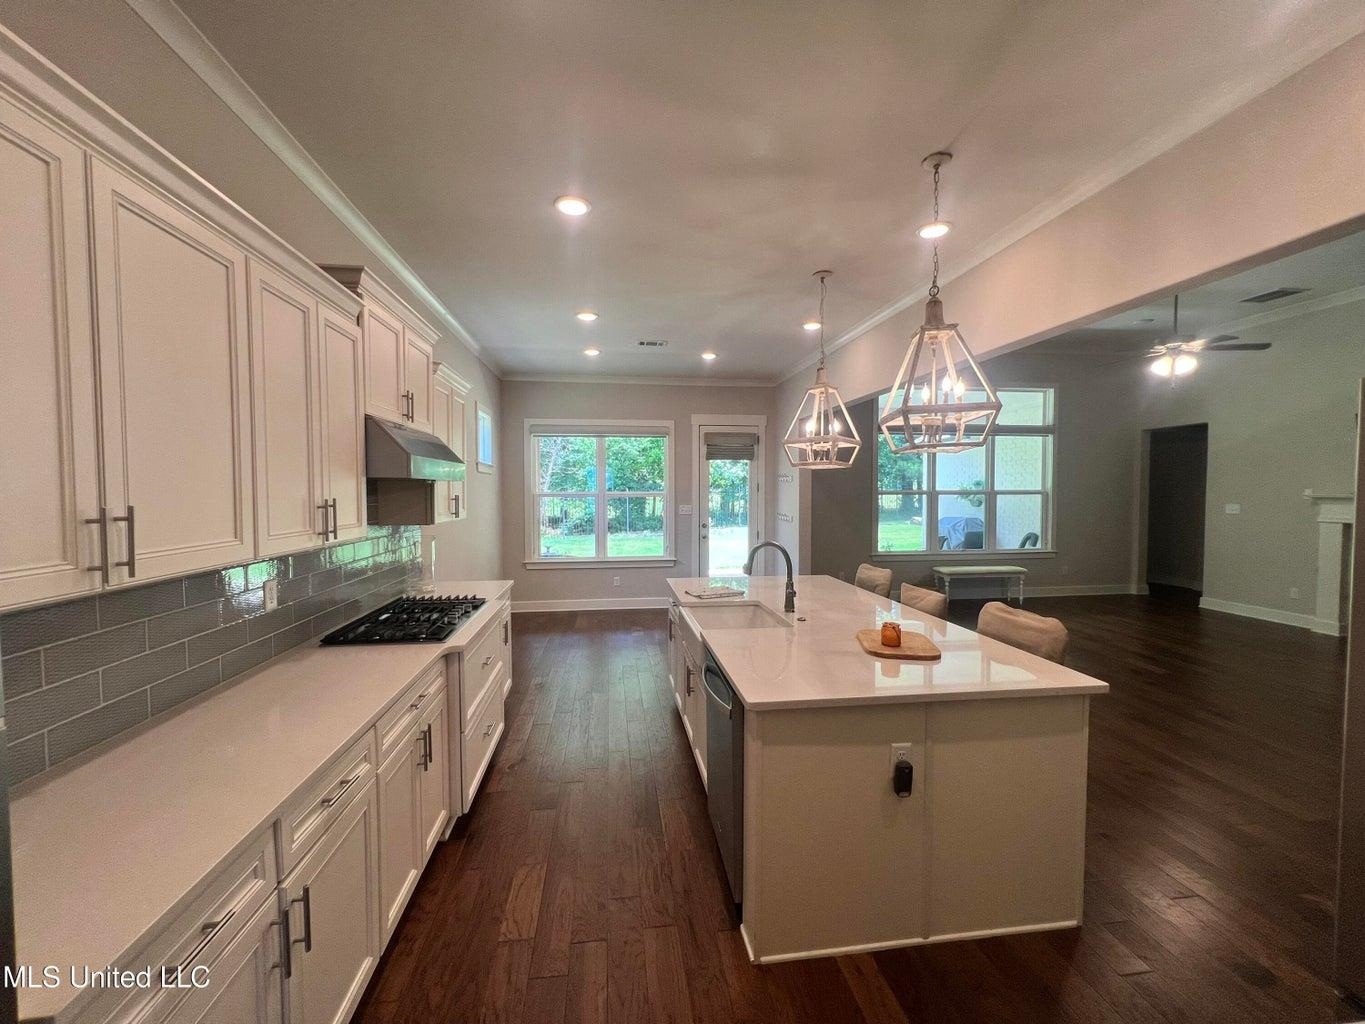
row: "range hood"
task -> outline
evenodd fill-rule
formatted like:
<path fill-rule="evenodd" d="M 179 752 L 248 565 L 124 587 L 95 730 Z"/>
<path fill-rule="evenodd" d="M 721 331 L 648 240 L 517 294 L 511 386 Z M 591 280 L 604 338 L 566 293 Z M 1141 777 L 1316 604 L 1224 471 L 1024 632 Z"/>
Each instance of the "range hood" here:
<path fill-rule="evenodd" d="M 433 434 L 367 415 L 365 419 L 366 453 L 366 476 L 371 479 L 387 479 L 433 481 L 459 481 L 465 478 L 465 463 L 450 447 Z"/>

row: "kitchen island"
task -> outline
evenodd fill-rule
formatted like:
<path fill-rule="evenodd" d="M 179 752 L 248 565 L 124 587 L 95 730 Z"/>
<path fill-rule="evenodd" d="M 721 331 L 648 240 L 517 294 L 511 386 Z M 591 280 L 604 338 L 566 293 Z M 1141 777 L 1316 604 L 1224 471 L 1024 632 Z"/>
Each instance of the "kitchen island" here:
<path fill-rule="evenodd" d="M 783 613 L 784 579 L 773 577 L 682 578 L 669 581 L 681 643 L 704 647 L 684 653 L 692 667 L 708 652 L 742 706 L 742 930 L 751 958 L 767 962 L 1078 925 L 1082 910 L 1089 699 L 1108 690 L 1107 684 L 826 576 L 797 577 L 796 613 Z M 929 637 L 943 653 L 935 662 L 890 661 L 871 657 L 860 648 L 854 633 L 887 620 Z M 725 747 L 713 723 L 697 750 L 702 773 Z M 743 596 L 703 600 L 688 594 L 712 584 L 734 586 Z M 681 697 L 679 707 L 693 712 L 689 736 L 708 727 Z M 910 763 L 900 774 L 902 797 L 891 784 L 898 760 Z"/>

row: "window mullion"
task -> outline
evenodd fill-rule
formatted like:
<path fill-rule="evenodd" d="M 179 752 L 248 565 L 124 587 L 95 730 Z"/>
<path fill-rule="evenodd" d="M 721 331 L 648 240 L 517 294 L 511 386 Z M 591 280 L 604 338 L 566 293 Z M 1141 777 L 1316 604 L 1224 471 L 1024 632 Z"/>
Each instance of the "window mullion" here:
<path fill-rule="evenodd" d="M 597 558 L 607 558 L 607 534 L 606 467 L 606 438 L 600 435 L 596 438 L 597 452 L 597 483 L 595 505 L 595 518 Z"/>

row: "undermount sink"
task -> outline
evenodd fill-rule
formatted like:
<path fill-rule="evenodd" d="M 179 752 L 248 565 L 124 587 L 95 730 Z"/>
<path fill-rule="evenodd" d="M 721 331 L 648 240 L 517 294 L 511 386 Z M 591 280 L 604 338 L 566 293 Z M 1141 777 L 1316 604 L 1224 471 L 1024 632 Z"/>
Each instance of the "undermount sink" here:
<path fill-rule="evenodd" d="M 755 603 L 702 606 L 689 606 L 687 610 L 703 631 L 709 628 L 790 628 L 792 623 L 763 605 Z"/>

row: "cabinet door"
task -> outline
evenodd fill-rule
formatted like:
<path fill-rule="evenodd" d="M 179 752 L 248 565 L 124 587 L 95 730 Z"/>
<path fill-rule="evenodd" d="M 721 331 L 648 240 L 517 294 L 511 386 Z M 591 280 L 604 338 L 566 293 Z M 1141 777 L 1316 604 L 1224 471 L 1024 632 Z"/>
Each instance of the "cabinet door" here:
<path fill-rule="evenodd" d="M 287 986 L 288 1018 L 291 1024 L 346 1024 L 372 972 L 380 942 L 377 856 L 376 787 L 372 779 L 290 875 L 285 887 L 290 924 L 290 975 Z"/>
<path fill-rule="evenodd" d="M 248 561 L 254 556 L 246 259 L 241 251 L 179 206 L 97 160 L 92 163 L 93 230 L 104 484 L 111 515 L 136 508 L 135 522 L 116 524 L 110 529 L 110 561 L 135 560 L 135 566 L 118 567 L 111 582 L 126 583 Z"/>
<path fill-rule="evenodd" d="M 382 935 L 386 941 L 400 918 L 418 878 L 422 864 L 419 779 L 421 775 L 425 738 L 424 725 L 417 724 L 380 768 L 378 780 L 379 798 L 379 858 Z"/>
<path fill-rule="evenodd" d="M 208 969 L 208 986 L 191 994 L 172 1011 L 166 1024 L 278 1024 L 282 1019 L 282 980 L 280 914 L 273 894 L 244 930 Z M 184 980 L 188 984 L 198 979 L 188 975 Z"/>
<path fill-rule="evenodd" d="M 451 404 L 454 397 L 452 387 L 438 376 L 433 382 L 432 421 L 431 432 L 449 445 L 451 441 Z M 451 521 L 456 518 L 452 496 L 452 481 L 439 480 L 434 483 L 435 493 L 435 517 L 437 522 Z"/>
<path fill-rule="evenodd" d="M 432 344 L 409 329 L 405 333 L 404 377 L 405 388 L 409 394 L 410 423 L 419 429 L 431 432 L 434 376 L 434 357 Z"/>
<path fill-rule="evenodd" d="M 336 539 L 354 539 L 366 535 L 366 523 L 364 457 L 364 423 L 365 393 L 363 349 L 358 328 L 344 316 L 322 305 L 320 317 L 320 355 L 321 373 L 320 400 L 322 427 L 323 500 L 334 501 L 333 510 Z"/>
<path fill-rule="evenodd" d="M 422 729 L 427 738 L 427 761 L 418 778 L 420 801 L 420 817 L 423 865 L 441 837 L 450 813 L 449 762 L 449 708 L 447 692 L 443 690 L 432 700 L 430 709 L 424 715 Z"/>
<path fill-rule="evenodd" d="M 466 444 L 465 400 L 457 395 L 452 395 L 450 402 L 450 438 L 449 443 L 452 449 L 465 463 L 466 476 L 471 463 Z M 468 514 L 466 480 L 448 482 L 450 493 L 450 506 L 453 519 L 466 519 Z"/>
<path fill-rule="evenodd" d="M 250 264 L 250 285 L 257 540 L 258 555 L 263 556 L 301 550 L 324 542 L 329 534 L 330 515 L 322 488 L 320 429 L 315 382 L 318 378 L 318 310 L 316 300 L 302 287 L 271 268 L 252 260 Z"/>
<path fill-rule="evenodd" d="M 371 303 L 367 305 L 364 315 L 365 372 L 367 409 L 371 414 L 393 421 L 406 421 L 406 402 L 403 394 L 404 388 L 405 349 L 402 323 L 382 307 Z"/>
<path fill-rule="evenodd" d="M 701 675 L 701 667 L 693 664 L 687 659 L 685 672 L 690 690 L 687 699 L 687 717 L 691 733 L 691 746 L 704 787 L 706 785 L 707 729 L 707 701 L 705 687 Z"/>
<path fill-rule="evenodd" d="M 0 608 L 77 594 L 99 588 L 101 575 L 86 568 L 100 559 L 97 529 L 83 521 L 99 514 L 98 467 L 85 188 L 84 155 L 77 145 L 0 98 L 0 240 L 5 255 L 0 260 L 0 403 L 8 423 L 0 438 Z"/>

